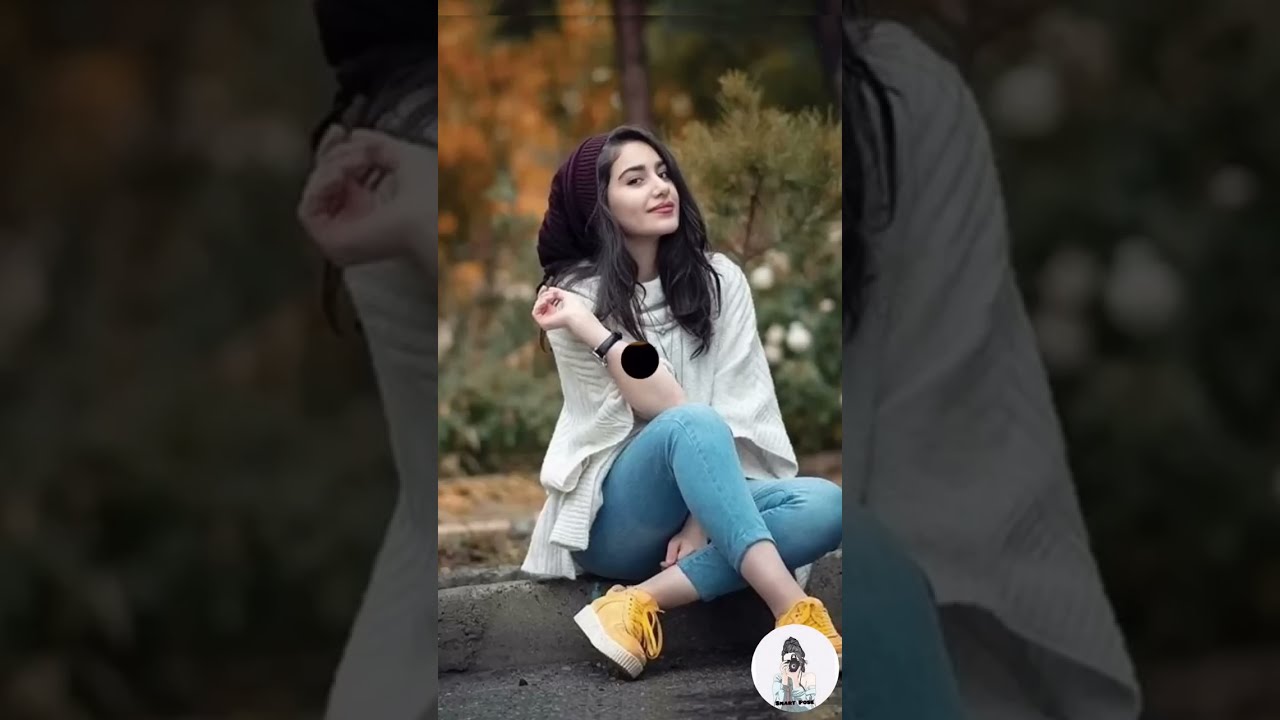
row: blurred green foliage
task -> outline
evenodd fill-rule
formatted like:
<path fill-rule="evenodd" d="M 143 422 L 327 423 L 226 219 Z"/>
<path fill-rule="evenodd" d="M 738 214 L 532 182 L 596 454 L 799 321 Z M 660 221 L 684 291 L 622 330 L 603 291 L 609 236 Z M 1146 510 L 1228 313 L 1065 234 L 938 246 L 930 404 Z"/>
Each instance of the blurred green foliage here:
<path fill-rule="evenodd" d="M 789 112 L 765 105 L 762 91 L 742 73 L 732 72 L 720 78 L 719 116 L 707 123 L 697 121 L 685 126 L 672 147 L 698 198 L 713 246 L 729 254 L 742 266 L 752 284 L 759 328 L 771 366 L 784 422 L 798 453 L 840 448 L 841 293 L 842 279 L 840 236 L 840 138 L 838 120 L 812 109 Z"/>
<path fill-rule="evenodd" d="M 1280 630 L 1280 382 L 1280 287 L 1268 280 L 1280 273 L 1280 220 L 1274 199 L 1280 152 L 1273 129 L 1280 120 L 1280 100 L 1264 89 L 1280 77 L 1280 53 L 1271 38 L 1280 25 L 1275 7 L 1260 4 L 1181 2 L 1163 12 L 1096 2 L 1048 7 L 1021 32 L 995 36 L 969 59 L 971 81 L 990 122 L 1009 207 L 1014 257 L 1050 369 L 1076 478 L 1105 577 L 1123 623 L 1140 655 L 1198 652 L 1225 643 L 1275 644 Z"/>

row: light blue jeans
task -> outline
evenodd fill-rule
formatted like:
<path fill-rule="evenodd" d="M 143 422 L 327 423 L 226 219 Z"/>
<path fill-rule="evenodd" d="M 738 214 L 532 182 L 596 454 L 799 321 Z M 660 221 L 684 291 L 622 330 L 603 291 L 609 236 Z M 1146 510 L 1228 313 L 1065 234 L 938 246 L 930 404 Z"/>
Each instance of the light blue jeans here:
<path fill-rule="evenodd" d="M 677 561 L 703 601 L 748 587 L 738 571 L 747 548 L 761 540 L 773 541 L 786 566 L 792 570 L 812 562 L 841 545 L 841 487 L 824 479 L 750 480 L 744 478 L 730 428 L 710 406 L 688 403 L 661 413 L 636 435 L 616 460 L 603 482 L 603 503 L 592 526 L 588 548 L 573 555 L 584 570 L 601 577 L 638 582 L 660 573 L 669 540 L 680 530 L 691 512 L 712 542 Z"/>
<path fill-rule="evenodd" d="M 637 434 L 616 460 L 603 483 L 603 502 L 591 529 L 588 549 L 572 554 L 586 572 L 605 578 L 638 583 L 658 573 L 669 541 L 692 512 L 712 542 L 677 561 L 703 601 L 748 587 L 738 570 L 748 547 L 762 540 L 773 541 L 787 567 L 794 570 L 843 545 L 843 616 L 845 707 L 862 720 L 960 720 L 964 715 L 929 585 L 924 575 L 894 539 L 864 508 L 852 508 L 851 534 L 843 534 L 842 488 L 824 479 L 750 480 L 744 477 L 730 429 L 711 407 L 687 403 L 661 413 Z"/>

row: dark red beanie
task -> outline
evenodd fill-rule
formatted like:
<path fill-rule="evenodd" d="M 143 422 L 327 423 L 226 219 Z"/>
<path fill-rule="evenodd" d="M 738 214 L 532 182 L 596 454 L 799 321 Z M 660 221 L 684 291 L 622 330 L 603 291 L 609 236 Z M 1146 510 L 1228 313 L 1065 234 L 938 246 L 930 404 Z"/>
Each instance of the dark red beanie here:
<path fill-rule="evenodd" d="M 583 259 L 593 254 L 594 248 L 588 239 L 588 222 L 597 198 L 596 164 L 602 149 L 609 136 L 603 134 L 586 138 L 558 169 L 552 181 L 547 210 L 539 231 L 537 248 L 540 263 L 545 271 L 550 265 L 564 261 Z"/>

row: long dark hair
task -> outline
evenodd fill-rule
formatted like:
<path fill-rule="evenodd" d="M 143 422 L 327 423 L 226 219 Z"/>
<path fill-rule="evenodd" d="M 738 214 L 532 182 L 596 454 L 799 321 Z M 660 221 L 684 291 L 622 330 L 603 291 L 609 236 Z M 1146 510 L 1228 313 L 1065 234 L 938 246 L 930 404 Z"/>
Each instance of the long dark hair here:
<path fill-rule="evenodd" d="M 843 202 L 843 329 L 846 341 L 851 338 L 859 326 L 865 311 L 865 290 L 874 278 L 868 244 L 868 235 L 883 228 L 892 220 L 897 208 L 896 128 L 890 98 L 893 91 L 876 74 L 860 50 L 869 30 L 863 3 L 853 0 L 844 0 L 843 14 L 853 27 L 846 27 L 842 33 L 842 142 L 844 155 L 842 164 Z"/>
<path fill-rule="evenodd" d="M 568 241 L 547 250 L 551 261 L 544 261 L 544 277 L 540 285 L 566 285 L 587 277 L 599 276 L 594 313 L 601 318 L 610 318 L 637 339 L 645 339 L 638 318 L 643 299 L 636 293 L 638 268 L 625 246 L 625 235 L 608 206 L 607 195 L 612 166 L 625 142 L 645 142 L 659 155 L 679 196 L 679 228 L 659 240 L 657 268 L 668 307 L 675 321 L 700 342 L 692 357 L 696 357 L 709 349 L 713 333 L 713 313 L 720 303 L 720 279 L 710 263 L 708 238 L 701 213 L 671 151 L 646 129 L 633 126 L 620 126 L 610 133 L 596 161 L 597 197 L 588 222 L 588 233 L 594 253 L 584 258 Z"/>

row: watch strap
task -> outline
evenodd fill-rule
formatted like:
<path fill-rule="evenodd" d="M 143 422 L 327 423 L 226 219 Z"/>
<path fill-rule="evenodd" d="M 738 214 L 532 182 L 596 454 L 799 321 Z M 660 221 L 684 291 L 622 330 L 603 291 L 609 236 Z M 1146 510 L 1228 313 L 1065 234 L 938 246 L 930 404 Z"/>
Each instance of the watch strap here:
<path fill-rule="evenodd" d="M 593 350 L 593 353 L 602 364 L 606 364 L 606 358 L 608 352 L 614 344 L 622 339 L 621 333 L 617 331 L 613 331 L 602 343 Z"/>

